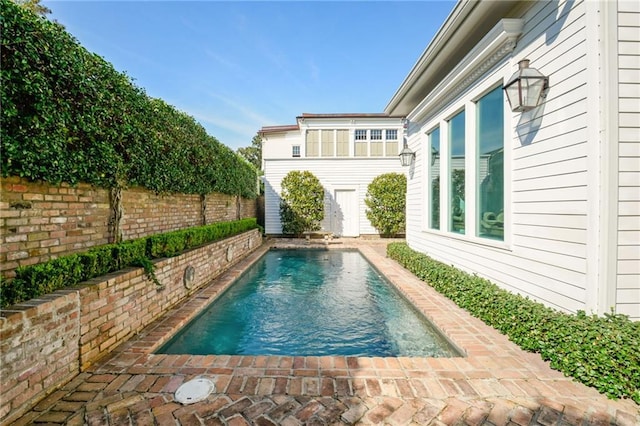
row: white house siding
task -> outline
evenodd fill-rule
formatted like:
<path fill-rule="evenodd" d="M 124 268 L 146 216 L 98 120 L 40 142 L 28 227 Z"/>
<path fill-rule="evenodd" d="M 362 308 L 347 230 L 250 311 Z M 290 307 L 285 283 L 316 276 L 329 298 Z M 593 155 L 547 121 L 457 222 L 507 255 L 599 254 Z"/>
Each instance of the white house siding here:
<path fill-rule="evenodd" d="M 618 157 L 618 190 L 617 268 L 616 311 L 629 315 L 635 319 L 640 319 L 640 2 L 620 1 L 617 6 L 618 43 L 617 47 L 618 73 L 619 113 L 618 118 L 619 134 Z"/>
<path fill-rule="evenodd" d="M 300 133 L 301 132 L 290 131 L 286 132 L 283 132 L 271 135 L 264 135 L 262 138 L 262 158 L 265 160 L 276 158 L 292 158 L 292 146 L 296 145 L 300 146 L 301 155 L 304 155 L 304 139 Z"/>
<path fill-rule="evenodd" d="M 507 289 L 523 294 L 565 311 L 607 311 L 608 307 L 599 304 L 598 269 L 597 254 L 599 249 L 598 230 L 589 226 L 598 222 L 600 189 L 598 106 L 598 39 L 593 27 L 587 30 L 587 22 L 597 22 L 598 7 L 588 8 L 588 1 L 562 2 L 530 2 L 529 8 L 516 17 L 523 18 L 524 27 L 515 49 L 453 100 L 433 108 L 435 115 L 430 114 L 410 127 L 409 146 L 418 153 L 408 187 L 407 210 L 407 240 L 410 246 L 445 262 L 485 277 Z M 493 85 L 505 81 L 517 68 L 517 62 L 524 58 L 530 59 L 531 65 L 549 77 L 551 87 L 545 104 L 533 111 L 522 113 L 507 113 L 505 119 L 505 242 L 497 242 L 473 236 L 473 223 L 466 236 L 427 230 L 426 190 L 422 181 L 425 176 L 422 152 L 427 143 L 426 132 L 465 105 L 469 105 Z M 635 151 L 635 161 L 626 162 L 635 171 L 621 172 L 620 179 L 638 183 L 637 145 L 629 143 L 624 149 L 628 154 Z M 619 282 L 619 295 L 637 284 L 623 284 Z M 629 142 L 638 140 L 636 127 L 628 136 Z M 628 223 L 637 230 L 637 223 L 629 216 Z M 624 238 L 638 240 L 637 231 Z M 638 216 L 637 203 L 630 214 Z M 467 215 L 467 223 L 476 219 Z M 639 257 L 637 249 L 632 256 Z M 627 205 L 621 202 L 620 210 Z"/>
<path fill-rule="evenodd" d="M 368 186 L 375 177 L 385 173 L 406 173 L 397 157 L 389 158 L 341 158 L 319 159 L 300 158 L 294 159 L 273 159 L 265 162 L 265 234 L 277 235 L 282 233 L 279 211 L 281 184 L 282 179 L 291 171 L 309 171 L 317 177 L 325 189 L 325 219 L 322 224 L 324 230 L 329 230 L 329 210 L 331 199 L 336 189 L 355 189 L 357 193 L 359 217 L 359 234 L 364 235 L 378 234 L 377 230 L 372 227 L 366 216 L 366 207 L 364 203 Z"/>

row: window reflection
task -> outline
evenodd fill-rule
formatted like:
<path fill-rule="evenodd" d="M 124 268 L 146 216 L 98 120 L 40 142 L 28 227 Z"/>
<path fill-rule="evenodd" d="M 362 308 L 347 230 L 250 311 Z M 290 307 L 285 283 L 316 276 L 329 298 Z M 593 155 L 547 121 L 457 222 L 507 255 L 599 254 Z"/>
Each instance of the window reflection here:
<path fill-rule="evenodd" d="M 476 159 L 478 174 L 477 184 L 478 201 L 477 218 L 478 224 L 477 228 L 478 236 L 500 240 L 504 240 L 504 114 L 503 107 L 504 103 L 502 87 L 497 87 L 482 98 L 477 103 L 477 131 L 478 155 Z"/>
<path fill-rule="evenodd" d="M 432 229 L 440 229 L 440 128 L 438 127 L 428 134 L 428 141 L 429 145 L 428 150 L 430 158 L 428 198 L 430 206 L 430 210 L 429 227 Z"/>
<path fill-rule="evenodd" d="M 463 110 L 452 118 L 449 122 L 449 147 L 450 152 L 449 159 L 449 180 L 450 220 L 449 227 L 450 231 L 464 234 L 465 230 L 465 111 Z"/>

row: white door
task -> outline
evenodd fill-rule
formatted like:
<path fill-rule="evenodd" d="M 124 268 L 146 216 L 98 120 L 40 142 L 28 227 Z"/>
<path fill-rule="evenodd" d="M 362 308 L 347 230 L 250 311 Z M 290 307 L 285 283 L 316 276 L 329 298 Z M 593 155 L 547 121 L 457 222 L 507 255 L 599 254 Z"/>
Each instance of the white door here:
<path fill-rule="evenodd" d="M 341 189 L 335 191 L 332 206 L 332 231 L 334 235 L 339 236 L 352 237 L 359 236 L 359 219 L 357 194 L 355 189 Z"/>

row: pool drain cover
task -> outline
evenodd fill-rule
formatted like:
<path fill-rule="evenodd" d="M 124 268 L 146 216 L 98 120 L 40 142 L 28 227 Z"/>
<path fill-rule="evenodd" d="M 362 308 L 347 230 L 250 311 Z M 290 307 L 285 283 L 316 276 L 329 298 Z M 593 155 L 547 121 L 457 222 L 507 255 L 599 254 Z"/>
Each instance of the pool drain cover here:
<path fill-rule="evenodd" d="M 204 400 L 214 391 L 215 387 L 214 383 L 210 380 L 205 378 L 198 378 L 188 381 L 180 386 L 175 393 L 175 400 L 180 403 L 185 404 L 192 404 Z"/>

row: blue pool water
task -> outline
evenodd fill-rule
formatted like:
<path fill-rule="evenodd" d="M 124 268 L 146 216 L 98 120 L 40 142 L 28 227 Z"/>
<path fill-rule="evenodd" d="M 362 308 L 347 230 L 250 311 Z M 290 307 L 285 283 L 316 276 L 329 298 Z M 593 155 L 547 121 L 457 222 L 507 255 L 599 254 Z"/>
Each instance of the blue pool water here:
<path fill-rule="evenodd" d="M 156 352 L 167 354 L 285 355 L 290 356 L 401 356 L 446 357 L 459 355 L 425 318 L 418 313 L 379 274 L 358 251 L 338 250 L 273 250 L 268 252 L 243 275 L 222 295 Z"/>

